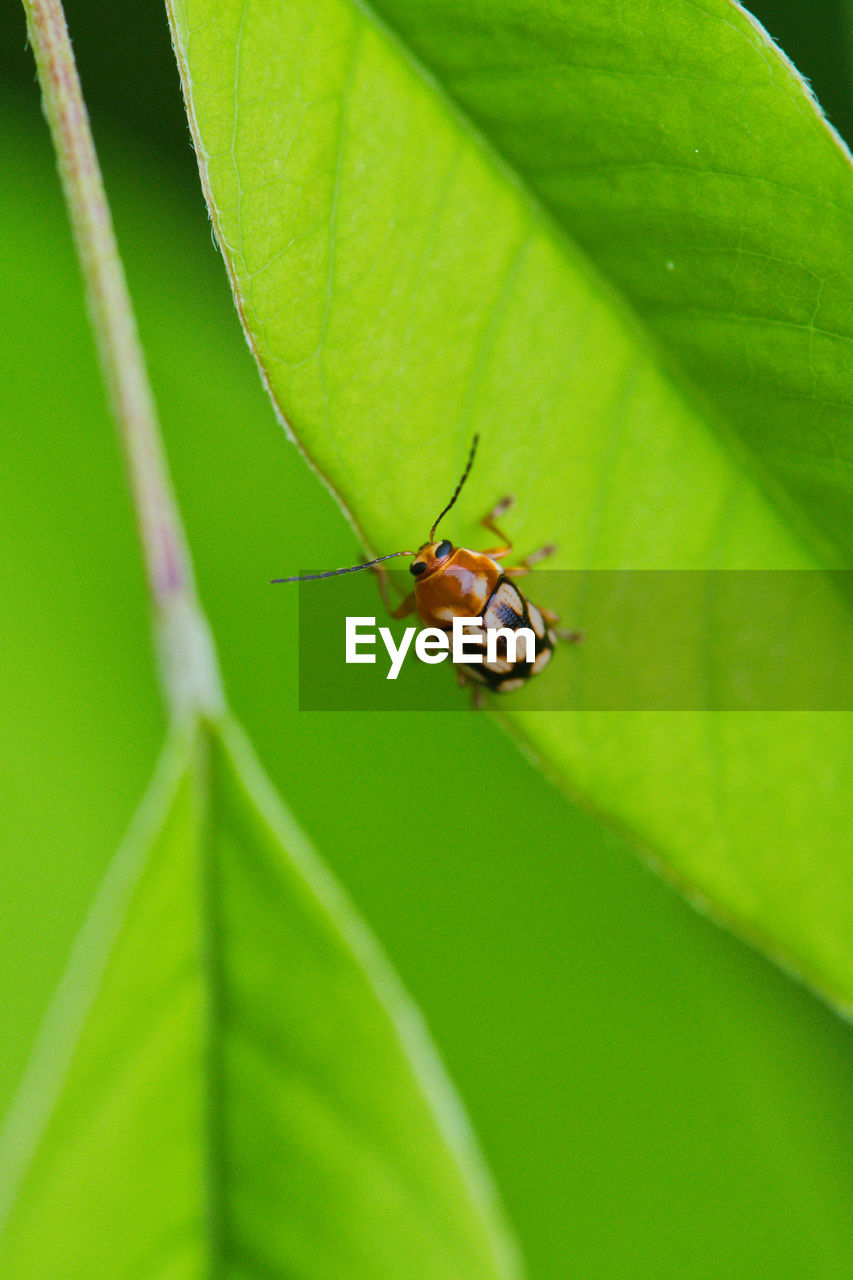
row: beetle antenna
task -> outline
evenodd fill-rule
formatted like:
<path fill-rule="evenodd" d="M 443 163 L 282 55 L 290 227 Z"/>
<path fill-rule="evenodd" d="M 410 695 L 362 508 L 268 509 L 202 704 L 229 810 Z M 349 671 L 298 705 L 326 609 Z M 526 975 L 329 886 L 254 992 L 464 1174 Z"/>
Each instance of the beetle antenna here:
<path fill-rule="evenodd" d="M 410 556 L 416 553 L 409 551 L 398 551 L 358 565 L 315 574 L 301 575 L 281 579 L 271 580 L 271 584 L 314 580 L 332 577 L 357 571 L 368 568 L 388 559 L 403 555 Z"/>
<path fill-rule="evenodd" d="M 450 501 L 437 518 L 432 527 L 429 537 L 430 542 L 434 542 L 434 535 L 439 523 L 454 505 L 457 500 L 470 471 L 472 466 L 479 439 L 479 435 L 475 433 L 472 443 L 468 459 L 462 476 Z"/>

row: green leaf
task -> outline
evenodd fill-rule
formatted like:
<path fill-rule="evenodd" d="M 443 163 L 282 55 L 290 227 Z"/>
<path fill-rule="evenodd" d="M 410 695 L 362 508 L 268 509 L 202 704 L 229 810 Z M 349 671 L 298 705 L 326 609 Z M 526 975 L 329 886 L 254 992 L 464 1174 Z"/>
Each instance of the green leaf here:
<path fill-rule="evenodd" d="M 852 298 L 853 286 L 853 188 L 850 152 L 826 122 L 805 81 L 744 7 L 728 0 L 665 0 L 663 4 L 621 3 L 463 5 L 447 0 L 412 6 L 401 0 L 376 0 L 375 9 L 395 28 L 541 204 L 627 299 L 662 348 L 666 366 L 690 394 L 684 371 L 741 440 L 770 491 L 784 491 L 812 523 L 811 535 L 846 565 L 853 563 Z"/>
<path fill-rule="evenodd" d="M 78 943 L 3 1134 L 0 1168 L 0 1272 L 10 1279 L 261 1274 L 377 1280 L 381 1277 L 510 1277 L 519 1273 L 464 1118 L 416 1012 L 365 928 L 271 792 L 241 732 L 230 722 L 179 738 L 167 749 L 129 837 L 118 853 Z"/>
<path fill-rule="evenodd" d="M 454 539 L 476 546 L 476 520 L 505 491 L 518 496 L 509 531 L 522 550 L 556 539 L 562 567 L 815 568 L 849 560 L 851 183 L 849 162 L 796 73 L 744 11 L 726 0 L 566 4 L 380 3 L 173 0 L 173 32 L 207 197 L 246 332 L 278 409 L 378 554 L 419 540 L 455 483 L 473 431 L 482 432 L 482 453 L 457 512 Z M 840 714 L 524 714 L 520 697 L 504 711 L 570 792 L 618 825 L 640 850 L 713 910 L 840 1004 L 853 1004 L 852 734 Z M 557 696 L 572 667 L 566 655 L 549 676 Z"/>

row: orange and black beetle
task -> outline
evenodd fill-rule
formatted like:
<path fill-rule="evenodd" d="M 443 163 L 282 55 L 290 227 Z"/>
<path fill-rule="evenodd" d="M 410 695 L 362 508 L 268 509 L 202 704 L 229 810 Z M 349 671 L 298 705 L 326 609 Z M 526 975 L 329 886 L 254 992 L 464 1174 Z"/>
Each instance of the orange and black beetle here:
<path fill-rule="evenodd" d="M 450 632 L 456 617 L 480 618 L 482 627 L 471 627 L 465 641 L 467 650 L 481 648 L 484 661 L 456 666 L 461 685 L 471 680 L 502 693 L 517 689 L 547 666 L 558 638 L 577 643 L 582 637 L 578 632 L 556 632 L 558 616 L 529 602 L 512 579 L 527 574 L 535 563 L 553 554 L 556 548 L 549 543 L 515 566 L 504 568 L 497 562 L 512 551 L 512 544 L 494 523 L 512 505 L 513 498 L 506 497 L 480 522 L 501 540 L 501 545 L 483 552 L 454 546 L 450 540 L 434 541 L 438 524 L 454 505 L 470 472 L 479 440 L 475 434 L 465 470 L 449 503 L 435 520 L 428 539 L 417 551 L 398 551 L 363 564 L 317 574 L 274 580 L 286 582 L 320 579 L 374 567 L 396 556 L 415 556 L 409 570 L 415 578 L 414 589 L 391 614 L 400 619 L 416 611 L 425 626 Z M 499 629 L 518 632 L 525 627 L 535 638 L 535 652 L 528 653 L 524 635 L 518 636 L 514 660 L 509 656 L 505 638 L 499 636 L 493 661 L 487 660 L 487 629 Z M 387 606 L 384 577 L 380 581 Z"/>

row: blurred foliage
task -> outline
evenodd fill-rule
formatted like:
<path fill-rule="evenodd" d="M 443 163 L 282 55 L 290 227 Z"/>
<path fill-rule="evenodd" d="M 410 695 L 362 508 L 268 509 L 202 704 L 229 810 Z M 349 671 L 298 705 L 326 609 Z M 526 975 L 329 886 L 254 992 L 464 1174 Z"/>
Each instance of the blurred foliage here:
<path fill-rule="evenodd" d="M 513 1280 L 521 1274 L 465 1123 L 415 1010 L 368 932 L 269 787 L 245 738 L 228 716 L 174 733 L 79 936 L 0 1146 L 0 1273 L 9 1280 L 63 1275 L 67 1280 L 152 1274 L 208 1276 L 235 1268 L 323 1280 L 397 1280 Z"/>
<path fill-rule="evenodd" d="M 281 436 L 239 333 L 220 261 L 212 250 L 160 9 L 116 5 L 106 39 L 102 7 L 88 1 L 68 7 L 122 245 L 162 411 L 166 441 L 231 696 L 276 783 L 373 924 L 424 1010 L 472 1114 L 535 1276 L 705 1277 L 846 1280 L 853 1263 L 850 1066 L 851 1030 L 766 962 L 704 921 L 641 867 L 613 833 L 555 793 L 486 718 L 463 715 L 297 715 L 294 654 L 287 641 L 296 603 L 268 590 L 267 579 L 296 565 L 353 562 L 359 550 L 338 510 Z M 5 1035 L 0 1042 L 0 1100 L 7 1101 L 74 935 L 149 776 L 163 728 L 149 651 L 143 581 L 118 454 L 103 404 L 77 276 L 18 12 L 12 9 L 3 48 L 5 85 L 17 76 L 30 86 L 25 98 L 4 94 L 0 215 L 4 256 L 0 377 L 4 390 L 2 443 L 4 559 L 0 688 L 4 724 L 0 960 Z M 811 5 L 811 28 L 826 32 L 823 67 L 810 71 L 816 88 L 841 55 L 832 7 Z M 442 815 L 424 812 L 420 783 L 435 770 L 442 778 Z"/>

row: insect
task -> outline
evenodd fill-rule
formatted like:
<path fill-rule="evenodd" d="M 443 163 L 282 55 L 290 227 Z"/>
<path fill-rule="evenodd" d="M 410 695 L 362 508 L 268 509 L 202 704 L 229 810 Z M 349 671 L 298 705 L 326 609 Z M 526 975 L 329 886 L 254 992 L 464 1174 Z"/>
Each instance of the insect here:
<path fill-rule="evenodd" d="M 558 615 L 529 601 L 513 579 L 527 574 L 535 564 L 556 552 L 554 544 L 545 545 L 513 567 L 502 567 L 498 562 L 512 551 L 512 543 L 495 524 L 515 501 L 510 497 L 504 497 L 480 523 L 500 540 L 500 545 L 481 552 L 455 546 L 448 538 L 436 542 L 436 528 L 455 504 L 470 473 L 480 438 L 475 434 L 464 471 L 451 499 L 433 523 L 428 540 L 415 551 L 398 551 L 356 566 L 272 581 L 276 583 L 315 580 L 373 568 L 396 556 L 414 556 L 410 571 L 415 579 L 413 591 L 395 609 L 388 608 L 393 618 L 403 618 L 416 611 L 425 626 L 450 632 L 455 617 L 475 617 L 482 620 L 483 628 L 471 628 L 466 639 L 467 651 L 482 649 L 483 661 L 457 664 L 459 684 L 471 682 L 503 694 L 519 688 L 548 665 L 558 638 L 574 643 L 583 639 L 579 632 L 557 632 Z M 527 627 L 535 637 L 535 652 L 528 653 L 525 635 L 518 635 L 515 656 L 509 652 L 505 636 L 498 636 L 494 658 L 488 660 L 486 629 L 494 628 L 515 632 Z M 377 569 L 384 600 L 388 607 L 384 570 Z M 481 689 L 475 687 L 475 700 Z"/>

